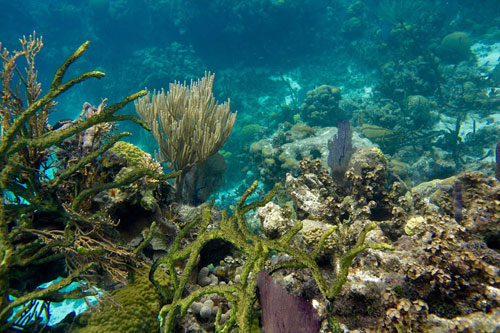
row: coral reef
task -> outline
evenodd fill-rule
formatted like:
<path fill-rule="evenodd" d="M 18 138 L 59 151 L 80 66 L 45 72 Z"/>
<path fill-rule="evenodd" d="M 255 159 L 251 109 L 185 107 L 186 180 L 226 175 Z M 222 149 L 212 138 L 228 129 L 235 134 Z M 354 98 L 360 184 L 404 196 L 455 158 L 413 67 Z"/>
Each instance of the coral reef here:
<path fill-rule="evenodd" d="M 130 269 L 144 265 L 132 250 L 118 243 L 112 229 L 118 224 L 101 212 L 93 214 L 87 205 L 95 194 L 104 190 L 125 186 L 145 176 L 164 181 L 172 176 L 160 174 L 150 169 L 134 170 L 115 181 L 99 181 L 99 168 L 93 168 L 103 154 L 121 138 L 131 134 L 125 133 L 112 135 L 113 121 L 131 120 L 147 128 L 137 117 L 114 114 L 126 104 L 143 95 L 144 91 L 128 96 L 118 103 L 108 106 L 105 99 L 97 109 L 85 102 L 80 118 L 52 130 L 47 123 L 47 114 L 53 111 L 54 99 L 77 84 L 90 78 L 102 78 L 104 73 L 97 71 L 87 72 L 63 82 L 63 77 L 68 69 L 88 48 L 89 42 L 82 44 L 58 69 L 46 94 L 42 95 L 34 64 L 35 58 L 43 46 L 42 39 L 32 35 L 21 40 L 22 51 L 11 53 L 5 48 L 0 54 L 3 65 L 0 75 L 2 82 L 1 118 L 2 128 L 0 148 L 0 243 L 1 253 L 0 276 L 0 317 L 3 330 L 9 329 L 19 318 L 29 315 L 34 305 L 33 300 L 59 302 L 67 298 L 77 298 L 96 294 L 92 286 L 106 279 L 124 283 Z M 58 292 L 74 280 L 81 281 L 80 287 L 70 292 Z M 58 273 L 63 279 L 44 289 L 35 288 L 40 284 L 54 279 Z M 27 66 L 24 78 L 16 65 L 21 57 L 25 59 Z M 21 92 L 18 83 L 12 81 L 16 78 L 25 83 L 25 91 Z M 39 274 L 47 268 L 51 266 L 49 274 Z M 13 309 L 19 306 L 23 309 L 13 314 Z M 8 295 L 16 295 L 16 300 L 11 299 Z"/>
<path fill-rule="evenodd" d="M 308 91 L 300 110 L 302 119 L 310 125 L 314 126 L 323 125 L 329 126 L 336 125 L 339 120 L 349 120 L 353 114 L 348 114 L 348 111 L 340 108 L 341 93 L 340 88 L 334 86 L 322 85 L 313 90 Z"/>
<path fill-rule="evenodd" d="M 462 217 L 459 222 L 453 218 L 455 201 L 453 191 L 454 179 L 432 182 L 410 190 L 405 196 L 398 194 L 400 187 L 395 184 L 392 193 L 384 190 L 386 168 L 377 169 L 385 164 L 378 161 L 370 165 L 363 161 L 375 160 L 368 149 L 356 152 L 351 161 L 351 169 L 346 172 L 357 176 L 347 176 L 352 182 L 352 193 L 337 190 L 327 171 L 321 168 L 320 162 L 303 161 L 303 175 L 296 179 L 288 175 L 287 190 L 293 198 L 297 215 L 304 224 L 299 234 L 297 246 L 310 254 L 310 246 L 320 240 L 325 242 L 323 248 L 332 258 L 353 240 L 349 238 L 353 229 L 358 229 L 360 221 L 379 220 L 381 230 L 370 234 L 371 239 L 378 241 L 392 239 L 389 243 L 394 245 L 394 252 L 369 251 L 356 260 L 344 287 L 333 305 L 333 312 L 346 329 L 370 330 L 381 327 L 389 331 L 419 329 L 429 331 L 443 329 L 445 323 L 451 324 L 445 331 L 475 327 L 493 327 L 494 310 L 499 306 L 497 294 L 500 277 L 498 246 L 498 227 L 497 208 L 498 182 L 479 173 L 464 173 L 459 178 L 463 193 L 460 204 Z M 298 294 L 311 294 L 310 287 L 302 282 L 308 278 L 299 272 L 284 271 L 282 275 L 274 275 L 283 284 Z M 334 223 L 338 232 L 329 233 L 328 228 Z M 355 165 L 366 165 L 366 169 L 359 167 Z M 466 316 L 473 319 L 460 319 Z M 322 258 L 328 258 L 324 252 Z"/>
<path fill-rule="evenodd" d="M 197 81 L 191 81 L 191 85 L 177 83 L 171 84 L 167 95 L 163 90 L 150 96 L 149 93 L 135 102 L 136 110 L 139 115 L 152 129 L 152 133 L 159 146 L 159 157 L 164 161 L 169 163 L 169 167 L 182 173 L 176 179 L 175 189 L 179 199 L 182 199 L 184 181 L 186 174 L 191 168 L 204 162 L 222 147 L 231 133 L 235 122 L 237 113 L 230 113 L 230 101 L 218 104 L 213 95 L 212 90 L 214 75 L 206 72 L 204 77 Z"/>
<path fill-rule="evenodd" d="M 452 63 L 457 63 L 463 60 L 469 59 L 472 54 L 470 49 L 471 43 L 469 36 L 463 32 L 454 32 L 447 35 L 441 40 L 440 49 L 440 54 L 443 59 Z"/>
<path fill-rule="evenodd" d="M 281 252 L 294 258 L 274 265 L 273 270 L 289 267 L 305 268 L 309 271 L 325 299 L 334 302 L 344 283 L 353 260 L 366 249 L 391 249 L 389 245 L 383 243 L 365 242 L 366 235 L 377 226 L 373 222 L 363 227 L 354 243 L 344 248 L 345 252 L 339 255 L 339 269 L 326 281 L 315 259 L 322 250 L 327 236 L 337 229 L 332 228 L 320 240 L 310 255 L 288 244 L 302 227 L 302 223 L 298 221 L 282 236 L 274 240 L 269 240 L 249 233 L 242 214 L 254 208 L 265 206 L 274 197 L 277 187 L 262 200 L 245 205 L 245 201 L 257 186 L 256 182 L 244 194 L 235 208 L 234 214 L 229 218 L 224 210 L 217 227 L 209 225 L 213 216 L 210 207 L 204 209 L 202 215 L 191 222 L 182 230 L 174 241 L 168 255 L 155 262 L 150 272 L 150 279 L 157 288 L 166 303 L 161 310 L 162 326 L 165 331 L 174 331 L 177 316 L 185 316 L 196 301 L 194 311 L 199 313 L 200 317 L 211 318 L 212 311 L 206 299 L 198 310 L 200 297 L 210 294 L 219 294 L 232 306 L 224 305 L 232 310 L 226 322 L 221 322 L 222 311 L 220 307 L 214 322 L 216 331 L 226 331 L 236 327 L 243 331 L 249 331 L 253 326 L 255 315 L 253 304 L 255 302 L 256 274 L 263 269 L 272 252 Z M 217 240 L 230 243 L 243 253 L 243 262 L 238 279 L 227 284 L 220 284 L 217 279 L 204 282 L 209 277 L 207 268 L 201 268 L 198 274 L 198 282 L 205 286 L 191 286 L 189 282 L 202 250 L 207 244 Z M 171 279 L 170 289 L 161 286 L 152 275 L 164 264 Z M 183 247 L 180 243 L 198 223 L 197 237 Z M 174 264 L 184 259 L 180 274 Z M 333 324 L 335 319 L 327 315 L 329 321 Z M 185 289 L 191 290 L 188 295 L 183 294 Z M 206 309 L 202 313 L 204 305 Z"/>
<path fill-rule="evenodd" d="M 76 318 L 71 328 L 72 332 L 90 333 L 95 332 L 151 332 L 159 330 L 159 323 L 157 317 L 161 307 L 161 297 L 157 291 L 148 279 L 148 270 L 144 268 L 133 274 L 133 279 L 124 287 L 114 291 L 109 295 L 111 302 L 107 304 L 102 304 L 98 305 L 99 308 L 88 311 Z M 156 280 L 161 281 L 163 285 L 168 285 L 168 278 L 163 271 L 157 271 Z"/>
<path fill-rule="evenodd" d="M 260 177 L 265 184 L 270 187 L 277 182 L 284 182 L 287 172 L 297 176 L 300 170 L 298 162 L 307 157 L 314 159 L 320 158 L 324 166 L 326 166 L 329 152 L 327 142 L 333 138 L 337 131 L 335 127 L 310 127 L 301 123 L 289 127 L 286 131 L 279 131 L 275 133 L 274 137 L 263 139 L 253 143 L 249 148 L 249 152 L 252 158 L 257 164 L 259 169 Z M 358 132 L 353 132 L 352 144 L 356 147 L 367 147 L 373 145 L 366 138 L 362 138 Z"/>
<path fill-rule="evenodd" d="M 177 0 L 113 1 L 91 0 L 54 6 L 54 1 L 7 2 L 1 10 L 0 86 L 0 331 L 78 331 L 251 332 L 274 330 L 336 332 L 493 332 L 499 330 L 500 306 L 500 121 L 499 1 L 427 1 L 395 0 L 368 1 L 242 0 L 185 1 Z M 50 310 L 86 296 L 98 296 L 99 303 L 82 315 L 69 314 L 59 325 L 49 327 Z M 19 34 L 35 25 L 53 36 L 49 53 L 41 52 L 43 41 L 35 35 L 21 38 L 21 50 L 11 52 Z M 85 72 L 85 67 L 97 61 L 112 79 L 74 89 L 79 83 L 104 76 L 102 71 Z M 51 81 L 40 76 L 53 67 L 53 60 L 69 52 L 70 56 L 57 70 Z M 101 96 L 122 96 L 145 85 L 152 94 L 141 91 L 113 104 Z M 88 41 L 71 53 L 82 34 L 100 48 L 99 53 L 87 53 Z M 122 109 L 134 100 L 142 121 Z M 138 136 L 121 142 L 130 132 L 117 133 L 119 121 L 121 130 L 140 131 Z M 164 160 L 156 161 L 148 153 L 159 147 Z M 218 72 L 216 88 L 209 67 Z M 239 119 L 229 111 L 229 97 Z M 72 291 L 65 289 L 72 281 L 79 285 Z M 171 81 L 169 92 L 158 89 Z M 164 175 L 163 165 L 175 172 Z"/>
<path fill-rule="evenodd" d="M 389 331 L 419 328 L 427 331 L 443 329 L 444 322 L 451 324 L 445 331 L 470 327 L 479 327 L 481 321 L 458 319 L 475 312 L 473 318 L 484 318 L 486 327 L 491 327 L 495 315 L 489 311 L 498 307 L 498 288 L 500 277 L 499 255 L 497 251 L 498 225 L 496 202 L 492 197 L 498 195 L 498 182 L 477 172 L 464 174 L 459 177 L 463 187 L 462 209 L 463 217 L 460 223 L 451 218 L 453 202 L 453 180 L 419 187 L 394 201 L 399 196 L 389 193 L 378 197 L 366 206 L 352 206 L 344 209 L 351 218 L 355 216 L 382 219 L 381 230 L 392 239 L 395 248 L 393 252 L 370 252 L 360 257 L 347 279 L 346 286 L 338 297 L 343 301 L 336 303 L 333 310 L 339 320 L 351 329 L 369 330 L 381 325 Z M 290 187 L 296 206 L 311 216 L 318 216 L 309 232 L 304 237 L 306 247 L 311 244 L 309 240 L 318 239 L 325 228 L 332 215 L 340 216 L 343 212 L 327 207 L 336 207 L 333 203 L 325 207 L 325 195 L 319 190 L 329 182 L 311 182 L 313 175 L 326 180 L 327 172 L 309 167 L 313 173 L 305 174 L 301 181 L 307 185 L 299 196 L 296 185 Z M 333 254 L 343 242 L 334 236 L 329 242 L 334 245 Z M 386 201 L 392 204 L 382 214 L 372 207 L 384 207 Z M 383 234 L 372 233 L 375 239 L 385 238 Z M 349 228 L 349 223 L 345 220 L 339 228 Z M 404 231 L 393 237 L 397 227 Z M 422 201 L 423 197 L 432 199 L 429 204 Z M 372 178 L 376 173 L 364 173 Z M 362 186 L 358 188 L 366 191 L 368 187 Z M 307 219 L 303 221 L 305 232 Z M 348 235 L 350 231 L 344 231 L 343 235 Z M 317 206 L 321 211 L 314 211 Z"/>

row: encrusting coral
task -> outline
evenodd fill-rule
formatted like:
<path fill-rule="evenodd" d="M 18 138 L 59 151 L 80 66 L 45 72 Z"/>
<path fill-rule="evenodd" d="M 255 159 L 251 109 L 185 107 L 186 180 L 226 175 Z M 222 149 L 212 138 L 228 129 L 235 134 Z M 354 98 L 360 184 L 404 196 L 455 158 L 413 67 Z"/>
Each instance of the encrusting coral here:
<path fill-rule="evenodd" d="M 72 332 L 86 333 L 111 332 L 155 332 L 159 330 L 159 322 L 157 319 L 161 306 L 162 302 L 160 295 L 148 279 L 148 270 L 144 268 L 133 274 L 133 278 L 128 285 L 111 293 L 112 303 L 99 305 L 94 311 L 88 311 L 77 318 L 71 328 Z M 163 271 L 157 271 L 156 278 L 163 285 L 167 285 L 168 278 Z"/>
<path fill-rule="evenodd" d="M 113 188 L 108 191 L 103 191 L 94 197 L 94 201 L 99 203 L 103 209 L 109 212 L 115 211 L 117 206 L 126 204 L 133 205 L 139 203 L 141 207 L 148 211 L 153 211 L 159 206 L 153 192 L 158 184 L 158 180 L 146 176 L 126 186 L 119 188 Z M 120 170 L 116 174 L 113 180 L 118 181 L 137 169 L 150 170 L 158 174 L 164 174 L 161 165 L 153 159 L 151 155 L 145 152 L 135 145 L 122 141 L 118 141 L 103 155 L 102 166 L 111 169 L 116 168 Z"/>

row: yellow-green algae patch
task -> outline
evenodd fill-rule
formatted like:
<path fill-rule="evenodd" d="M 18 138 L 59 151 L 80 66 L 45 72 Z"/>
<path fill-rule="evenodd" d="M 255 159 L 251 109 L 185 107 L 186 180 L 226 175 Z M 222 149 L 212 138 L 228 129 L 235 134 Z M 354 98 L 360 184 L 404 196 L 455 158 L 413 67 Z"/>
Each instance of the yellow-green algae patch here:
<path fill-rule="evenodd" d="M 120 332 L 158 332 L 160 327 L 158 317 L 162 304 L 160 295 L 148 278 L 149 269 L 143 269 L 134 274 L 134 279 L 127 286 L 112 292 L 113 302 L 119 304 L 119 306 L 106 304 L 98 311 L 88 311 L 82 314 L 76 321 L 84 327 L 72 327 L 72 332 L 85 333 Z M 162 270 L 155 271 L 155 278 L 161 283 L 165 285 L 168 283 L 168 278 Z"/>
<path fill-rule="evenodd" d="M 110 150 L 114 152 L 119 155 L 123 156 L 130 165 L 136 167 L 141 165 L 141 161 L 146 157 L 152 158 L 145 152 L 138 147 L 130 143 L 122 141 L 117 141 Z"/>

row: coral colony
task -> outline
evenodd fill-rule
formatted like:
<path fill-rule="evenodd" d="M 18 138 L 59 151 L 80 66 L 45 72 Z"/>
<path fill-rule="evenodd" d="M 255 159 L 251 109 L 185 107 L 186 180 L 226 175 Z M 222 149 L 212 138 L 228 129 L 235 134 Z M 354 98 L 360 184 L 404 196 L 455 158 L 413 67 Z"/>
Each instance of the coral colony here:
<path fill-rule="evenodd" d="M 326 1 L 214 0 L 205 4 L 189 1 L 88 1 L 83 9 L 79 4 L 35 2 L 8 2 L 0 16 L 0 60 L 0 331 L 40 332 L 496 332 L 500 330 L 500 179 L 499 1 L 485 0 L 480 7 L 469 1 Z M 13 18 L 19 16 L 19 24 L 36 25 L 49 37 L 54 29 L 63 34 L 46 45 L 36 32 L 21 39 L 17 52 L 11 39 L 17 28 Z M 80 33 L 95 41 L 72 45 Z M 59 64 L 54 75 L 47 75 L 47 67 Z M 105 71 L 87 69 L 100 64 Z"/>

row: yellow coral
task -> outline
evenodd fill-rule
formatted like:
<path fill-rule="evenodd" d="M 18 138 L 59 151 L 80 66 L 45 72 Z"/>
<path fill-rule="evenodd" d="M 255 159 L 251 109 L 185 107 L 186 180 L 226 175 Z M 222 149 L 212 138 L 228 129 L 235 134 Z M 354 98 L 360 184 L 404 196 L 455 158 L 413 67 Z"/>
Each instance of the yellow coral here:
<path fill-rule="evenodd" d="M 406 224 L 404 228 L 406 234 L 410 236 L 412 236 L 418 234 L 423 231 L 425 223 L 425 219 L 421 216 L 417 216 L 409 219 Z"/>
<path fill-rule="evenodd" d="M 300 233 L 304 249 L 312 250 L 319 244 L 322 235 L 330 229 L 325 227 L 328 226 L 317 221 L 309 220 L 303 220 L 304 228 Z M 337 246 L 337 242 L 334 235 L 329 235 L 326 239 L 323 248 L 323 253 L 330 253 L 334 251 Z"/>
<path fill-rule="evenodd" d="M 142 150 L 136 146 L 130 143 L 122 141 L 117 141 L 110 150 L 115 153 L 124 157 L 128 163 L 132 166 L 140 166 L 141 162 L 145 155 L 151 157 L 150 155 Z"/>

